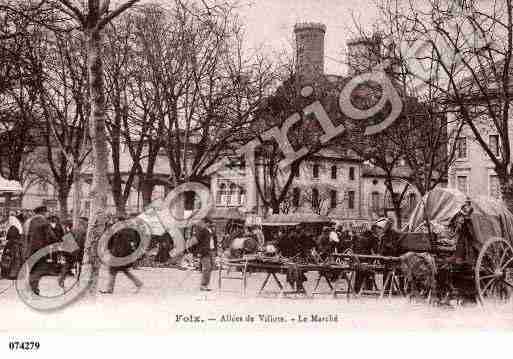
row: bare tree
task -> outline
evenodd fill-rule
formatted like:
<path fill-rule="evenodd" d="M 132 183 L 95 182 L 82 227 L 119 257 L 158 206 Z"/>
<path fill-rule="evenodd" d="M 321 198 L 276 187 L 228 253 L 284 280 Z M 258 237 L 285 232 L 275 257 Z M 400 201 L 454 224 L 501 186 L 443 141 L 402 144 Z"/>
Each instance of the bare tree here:
<path fill-rule="evenodd" d="M 37 145 L 37 136 L 36 125 L 40 118 L 41 114 L 38 104 L 36 82 L 41 72 L 40 59 L 43 39 L 40 26 L 30 26 L 23 16 L 17 12 L 3 12 L 0 27 L 0 33 L 5 35 L 0 45 L 0 142 L 0 174 L 7 179 L 18 181 L 26 185 L 32 184 L 28 177 L 31 173 L 32 166 L 27 166 L 27 158 L 35 149 Z M 10 207 L 10 196 L 8 194 L 5 206 Z"/>
<path fill-rule="evenodd" d="M 58 196 L 60 212 L 62 217 L 68 217 L 68 200 L 72 185 L 75 185 L 74 198 L 80 192 L 79 185 L 79 178 L 82 166 L 90 151 L 88 144 L 88 120 L 90 111 L 88 93 L 88 78 L 86 62 L 87 55 L 84 48 L 83 34 L 72 32 L 63 34 L 57 33 L 50 34 L 45 45 L 48 52 L 43 62 L 44 73 L 39 81 L 40 101 L 44 122 L 42 136 L 45 142 L 47 155 L 46 162 L 49 167 Z M 73 204 L 74 217 L 76 222 L 81 204 L 75 200 Z"/>
<path fill-rule="evenodd" d="M 257 57 L 248 58 L 243 52 L 243 38 L 240 26 L 232 13 L 232 7 L 217 7 L 216 12 L 206 17 L 201 14 L 193 14 L 186 12 L 179 15 L 185 27 L 190 29 L 181 39 L 183 54 L 187 60 L 184 70 L 190 75 L 180 83 L 178 92 L 180 96 L 169 96 L 170 111 L 166 120 L 167 154 L 176 184 L 189 180 L 206 182 L 208 178 L 204 172 L 224 154 L 234 149 L 235 145 L 249 138 L 249 126 L 254 119 L 253 113 L 265 95 L 273 79 L 270 65 L 263 58 Z"/>
<path fill-rule="evenodd" d="M 132 6 L 139 0 L 128 0 L 120 3 L 116 8 L 112 9 L 110 0 L 89 0 L 85 3 L 81 1 L 69 0 L 56 0 L 51 3 L 58 8 L 61 12 L 72 18 L 75 25 L 84 35 L 88 57 L 87 62 L 91 108 L 90 125 L 90 135 L 92 142 L 92 155 L 95 166 L 93 173 L 93 180 L 91 212 L 89 218 L 89 226 L 85 248 L 84 265 L 85 270 L 90 270 L 92 274 L 90 278 L 90 293 L 96 293 L 97 283 L 99 272 L 99 261 L 97 251 L 98 242 L 105 228 L 108 191 L 108 146 L 105 117 L 105 101 L 104 70 L 102 52 L 103 54 L 103 34 L 105 26 Z"/>
<path fill-rule="evenodd" d="M 106 76 L 108 103 L 108 112 L 107 110 L 109 140 L 111 151 L 112 164 L 111 185 L 113 198 L 116 209 L 118 215 L 124 215 L 126 211 L 126 204 L 134 186 L 138 172 L 148 129 L 150 125 L 147 118 L 143 115 L 134 120 L 132 114 L 137 114 L 137 96 L 133 96 L 130 90 L 138 80 L 139 74 L 145 71 L 141 61 L 137 60 L 135 32 L 136 26 L 134 17 L 139 16 L 135 12 L 128 12 L 117 21 L 111 24 L 107 29 L 105 54 L 106 60 Z M 129 156 L 123 155 L 123 147 L 127 150 Z M 122 161 L 128 167 L 122 168 Z"/>
<path fill-rule="evenodd" d="M 451 115 L 464 123 L 465 134 L 470 135 L 492 162 L 499 180 L 503 200 L 511 208 L 513 204 L 513 175 L 511 163 L 511 142 L 509 130 L 510 106 L 511 63 L 513 55 L 513 3 L 509 0 L 496 0 L 484 2 L 466 1 L 455 7 L 454 1 L 442 0 L 430 0 L 424 7 L 412 1 L 400 3 L 396 0 L 383 2 L 380 6 L 387 22 L 402 30 L 403 38 L 408 38 L 410 51 L 404 45 L 401 52 L 407 61 L 409 74 L 414 75 L 418 84 L 437 89 L 443 95 L 442 100 L 452 108 Z M 499 137 L 499 152 L 486 137 L 491 132 Z"/>

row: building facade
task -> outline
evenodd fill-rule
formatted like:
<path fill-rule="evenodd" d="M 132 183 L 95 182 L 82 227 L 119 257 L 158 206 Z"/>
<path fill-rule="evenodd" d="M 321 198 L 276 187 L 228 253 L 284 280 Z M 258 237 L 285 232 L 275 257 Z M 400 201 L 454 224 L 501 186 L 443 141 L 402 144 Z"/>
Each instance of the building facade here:
<path fill-rule="evenodd" d="M 493 163 L 487 154 L 482 148 L 475 138 L 470 128 L 464 126 L 458 137 L 455 140 L 455 160 L 448 172 L 449 187 L 457 189 L 471 197 L 474 196 L 489 196 L 497 199 L 501 198 L 499 182 Z M 491 150 L 500 157 L 500 144 L 499 135 L 491 128 L 485 125 L 484 120 L 480 125 L 483 136 Z M 448 115 L 451 119 L 455 115 L 451 113 Z M 457 122 L 449 120 L 450 123 Z M 513 144 L 510 150 L 513 151 Z"/>

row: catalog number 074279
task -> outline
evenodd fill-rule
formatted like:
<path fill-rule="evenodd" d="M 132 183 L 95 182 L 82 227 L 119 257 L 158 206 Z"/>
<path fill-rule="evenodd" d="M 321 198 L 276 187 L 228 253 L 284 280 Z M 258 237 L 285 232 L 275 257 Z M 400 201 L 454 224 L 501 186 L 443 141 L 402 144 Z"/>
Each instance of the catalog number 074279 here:
<path fill-rule="evenodd" d="M 29 351 L 38 350 L 40 347 L 40 343 L 36 341 L 10 341 L 9 344 L 9 349 L 12 351 Z"/>

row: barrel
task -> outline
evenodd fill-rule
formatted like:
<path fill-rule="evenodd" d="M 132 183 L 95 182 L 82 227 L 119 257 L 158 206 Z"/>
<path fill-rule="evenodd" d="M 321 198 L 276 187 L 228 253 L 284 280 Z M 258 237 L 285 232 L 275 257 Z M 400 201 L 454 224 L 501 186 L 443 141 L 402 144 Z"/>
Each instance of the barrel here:
<path fill-rule="evenodd" d="M 247 254 L 256 252 L 258 248 L 258 243 L 256 239 L 252 237 L 238 237 L 233 239 L 230 245 L 230 250 L 233 251 L 241 251 Z"/>

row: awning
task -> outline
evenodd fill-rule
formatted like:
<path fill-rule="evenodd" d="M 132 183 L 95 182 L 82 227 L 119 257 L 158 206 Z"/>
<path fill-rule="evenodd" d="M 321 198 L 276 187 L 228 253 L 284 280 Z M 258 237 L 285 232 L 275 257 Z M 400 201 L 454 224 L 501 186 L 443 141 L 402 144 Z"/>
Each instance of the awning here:
<path fill-rule="evenodd" d="M 22 187 L 20 183 L 18 181 L 8 180 L 0 176 L 0 193 L 21 193 L 22 191 Z"/>
<path fill-rule="evenodd" d="M 289 225 L 296 225 L 302 223 L 329 223 L 333 221 L 329 217 L 315 214 L 292 214 L 288 215 L 278 214 L 276 215 L 271 215 L 263 219 L 262 225 L 266 226 Z"/>
<path fill-rule="evenodd" d="M 209 213 L 209 217 L 213 219 L 244 219 L 246 215 L 239 210 L 238 208 L 233 207 L 231 208 L 216 208 L 210 212 Z"/>

